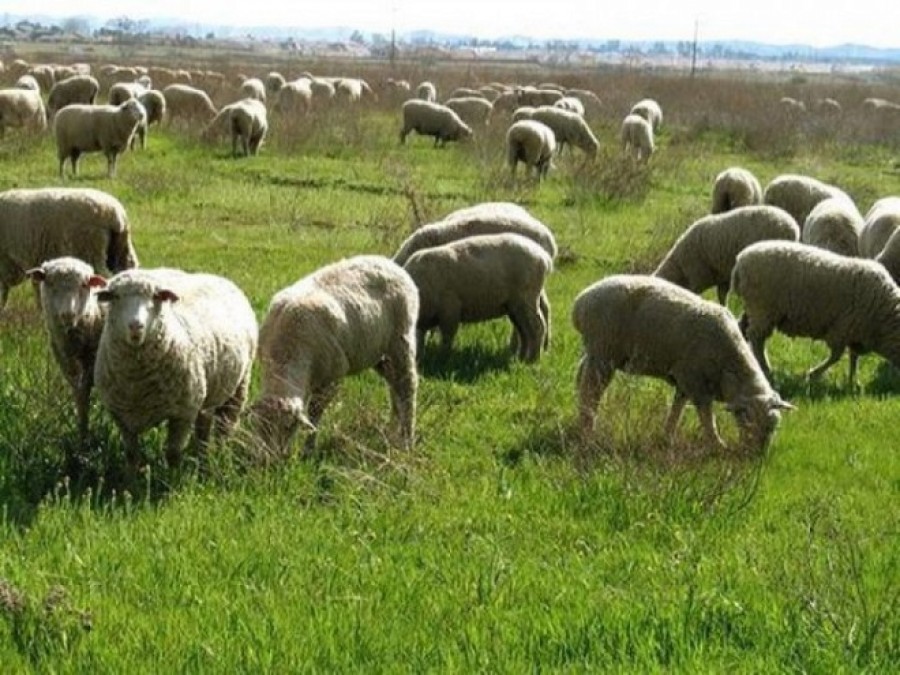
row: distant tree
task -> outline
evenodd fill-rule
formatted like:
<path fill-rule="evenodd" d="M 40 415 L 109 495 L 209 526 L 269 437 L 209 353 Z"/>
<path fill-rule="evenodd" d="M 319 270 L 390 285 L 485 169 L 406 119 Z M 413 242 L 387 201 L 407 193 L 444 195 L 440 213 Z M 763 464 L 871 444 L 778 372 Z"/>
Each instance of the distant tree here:
<path fill-rule="evenodd" d="M 91 29 L 90 23 L 86 17 L 82 16 L 71 16 L 63 20 L 61 26 L 65 32 L 82 35 L 90 35 Z"/>
<path fill-rule="evenodd" d="M 365 39 L 362 33 L 358 30 L 354 30 L 349 39 L 350 42 L 357 44 L 365 44 Z"/>

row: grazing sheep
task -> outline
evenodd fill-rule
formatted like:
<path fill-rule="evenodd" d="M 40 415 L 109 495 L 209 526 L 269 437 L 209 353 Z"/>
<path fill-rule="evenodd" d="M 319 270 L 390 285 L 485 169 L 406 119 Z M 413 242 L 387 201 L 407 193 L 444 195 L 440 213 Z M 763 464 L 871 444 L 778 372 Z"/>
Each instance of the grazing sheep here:
<path fill-rule="evenodd" d="M 511 121 L 515 122 L 528 119 L 532 119 L 537 108 L 530 106 L 520 106 L 514 110 L 511 117 Z"/>
<path fill-rule="evenodd" d="M 44 131 L 47 127 L 47 114 L 39 90 L 13 88 L 0 90 L 0 137 L 4 136 L 6 127 L 20 127 L 28 129 Z"/>
<path fill-rule="evenodd" d="M 104 312 L 96 300 L 94 290 L 106 285 L 106 280 L 95 274 L 93 268 L 83 261 L 72 257 L 61 257 L 44 262 L 38 267 L 28 270 L 26 274 L 39 288 L 42 311 L 53 354 L 65 378 L 73 391 L 77 416 L 79 438 L 82 444 L 87 440 L 91 390 L 93 386 L 94 366 L 104 320 Z"/>
<path fill-rule="evenodd" d="M 546 251 L 530 239 L 514 233 L 503 233 L 467 237 L 435 247 L 422 249 L 410 256 L 403 266 L 415 283 L 419 293 L 419 312 L 417 326 L 419 350 L 423 347 L 425 333 L 436 326 L 441 334 L 442 352 L 449 353 L 459 324 L 479 322 L 508 316 L 516 330 L 518 357 L 527 362 L 539 360 L 548 329 L 550 308 L 544 290 L 545 279 L 552 269 L 552 259 Z"/>
<path fill-rule="evenodd" d="M 245 98 L 240 101 L 224 106 L 204 131 L 203 136 L 207 138 L 222 132 L 230 134 L 232 145 L 232 157 L 238 157 L 238 143 L 244 157 L 258 154 L 259 148 L 265 137 L 268 128 L 267 113 L 265 106 L 262 102 L 254 98 Z"/>
<path fill-rule="evenodd" d="M 621 128 L 621 143 L 624 151 L 629 154 L 638 161 L 649 160 L 655 149 L 653 130 L 651 123 L 641 116 L 636 114 L 629 114 L 624 118 Z"/>
<path fill-rule="evenodd" d="M 37 79 L 32 74 L 25 74 L 18 78 L 14 84 L 14 88 L 35 91 L 39 93 L 41 92 L 41 86 Z"/>
<path fill-rule="evenodd" d="M 313 101 L 319 101 L 326 104 L 335 99 L 337 95 L 337 90 L 336 86 L 326 79 L 317 78 L 309 81 L 309 87 Z M 353 85 L 348 85 L 342 91 L 342 95 L 349 100 L 354 94 L 354 89 Z M 358 91 L 356 101 L 361 97 L 361 91 Z"/>
<path fill-rule="evenodd" d="M 540 89 L 532 87 L 526 87 L 519 90 L 518 95 L 518 105 L 535 107 L 546 106 L 553 106 L 559 99 L 563 98 L 562 92 L 557 89 Z"/>
<path fill-rule="evenodd" d="M 885 244 L 882 250 L 874 259 L 885 268 L 893 279 L 895 283 L 900 284 L 900 237 L 897 236 L 896 229 Z"/>
<path fill-rule="evenodd" d="M 251 98 L 266 103 L 266 88 L 262 80 L 258 78 L 248 78 L 241 84 L 240 91 L 240 96 L 242 99 Z"/>
<path fill-rule="evenodd" d="M 595 157 L 599 147 L 599 142 L 582 116 L 575 112 L 552 106 L 540 106 L 533 111 L 531 119 L 543 123 L 553 131 L 557 145 L 557 152 L 561 152 L 563 148 L 567 143 L 579 148 L 590 157 Z"/>
<path fill-rule="evenodd" d="M 162 93 L 165 99 L 170 121 L 177 119 L 183 119 L 190 123 L 196 121 L 207 123 L 215 117 L 217 110 L 209 96 L 205 91 L 185 84 L 173 84 L 164 88 Z"/>
<path fill-rule="evenodd" d="M 146 148 L 146 138 L 150 124 L 161 124 L 165 115 L 166 107 L 166 103 L 162 92 L 153 89 L 149 89 L 139 94 L 137 100 L 144 106 L 146 117 L 138 127 L 132 139 L 130 146 L 133 150 L 138 140 L 142 149 Z"/>
<path fill-rule="evenodd" d="M 388 78 L 385 84 L 385 87 L 389 100 L 396 102 L 401 102 L 407 100 L 411 95 L 411 84 L 405 79 L 396 80 L 392 78 Z"/>
<path fill-rule="evenodd" d="M 578 98 L 571 96 L 565 96 L 555 102 L 552 106 L 575 113 L 583 117 L 585 114 L 585 108 L 582 102 Z"/>
<path fill-rule="evenodd" d="M 650 123 L 654 133 L 658 131 L 662 124 L 663 120 L 663 114 L 659 103 L 652 99 L 647 98 L 640 101 L 632 106 L 629 114 L 637 115 L 643 118 Z"/>
<path fill-rule="evenodd" d="M 828 117 L 839 117 L 842 113 L 842 106 L 838 101 L 832 98 L 824 98 L 817 101 L 815 105 L 815 111 L 820 115 Z"/>
<path fill-rule="evenodd" d="M 428 102 L 433 103 L 437 102 L 437 91 L 435 85 L 429 81 L 423 81 L 418 86 L 416 90 L 416 98 Z"/>
<path fill-rule="evenodd" d="M 312 97 L 311 80 L 304 78 L 284 83 L 279 91 L 272 110 L 282 115 L 303 114 L 308 113 L 311 108 L 312 102 Z"/>
<path fill-rule="evenodd" d="M 518 91 L 512 90 L 505 90 L 494 101 L 494 111 L 501 111 L 512 112 L 520 107 L 519 95 Z M 524 106 L 527 107 L 534 107 L 532 106 Z"/>
<path fill-rule="evenodd" d="M 594 92 L 589 90 L 575 88 L 577 89 L 567 89 L 564 93 L 565 97 L 575 98 L 581 103 L 585 110 L 585 113 L 598 114 L 602 109 L 602 101 Z"/>
<path fill-rule="evenodd" d="M 138 82 L 119 82 L 112 85 L 109 90 L 107 96 L 109 105 L 118 105 L 130 99 L 138 99 L 141 94 L 147 90 L 147 87 Z"/>
<path fill-rule="evenodd" d="M 832 197 L 818 203 L 809 214 L 803 226 L 801 241 L 839 254 L 854 257 L 859 255 L 859 238 L 864 225 L 863 218 L 852 201 L 843 197 Z"/>
<path fill-rule="evenodd" d="M 472 129 L 451 109 L 443 105 L 418 99 L 411 99 L 402 104 L 403 125 L 400 134 L 400 143 L 404 144 L 407 136 L 412 131 L 416 131 L 418 135 L 431 136 L 435 138 L 434 147 L 442 146 L 448 141 L 458 141 L 466 139 L 472 136 Z"/>
<path fill-rule="evenodd" d="M 219 434 L 226 434 L 235 426 L 246 397 L 257 344 L 257 321 L 245 294 L 228 279 L 208 274 L 190 274 L 173 268 L 119 272 L 96 297 L 108 307 L 93 374 L 100 400 L 111 413 L 123 437 L 129 462 L 133 468 L 138 458 L 138 437 L 143 431 L 168 421 L 166 452 L 170 464 L 177 465 L 193 428 L 199 446 L 207 444 L 214 416 Z"/>
<path fill-rule="evenodd" d="M 267 96 L 272 96 L 278 93 L 282 87 L 286 84 L 286 79 L 279 72 L 272 71 L 265 76 L 264 85 Z"/>
<path fill-rule="evenodd" d="M 99 91 L 100 87 L 96 79 L 90 76 L 78 75 L 55 82 L 49 93 L 47 104 L 47 113 L 52 118 L 58 110 L 67 105 L 76 103 L 85 104 L 93 104 Z"/>
<path fill-rule="evenodd" d="M 32 67 L 28 74 L 37 82 L 42 92 L 49 92 L 55 82 L 54 75 L 54 70 L 52 66 L 48 64 L 42 64 Z"/>
<path fill-rule="evenodd" d="M 725 213 L 706 216 L 693 223 L 678 239 L 655 271 L 654 276 L 664 279 L 699 294 L 712 287 L 716 286 L 719 303 L 725 305 L 733 268 L 738 254 L 749 245 L 758 241 L 776 239 L 795 241 L 799 239 L 799 227 L 788 213 L 779 208 L 765 205 L 739 207 Z"/>
<path fill-rule="evenodd" d="M 880 254 L 895 231 L 900 230 L 900 197 L 888 197 L 876 201 L 865 216 L 865 223 L 859 239 L 859 245 L 860 255 L 867 258 L 874 258 Z"/>
<path fill-rule="evenodd" d="M 493 110 L 493 106 L 490 101 L 482 97 L 474 96 L 473 97 L 451 98 L 445 101 L 444 105 L 452 110 L 470 127 L 483 126 L 489 125 Z"/>
<path fill-rule="evenodd" d="M 762 188 L 757 178 L 749 170 L 739 167 L 732 167 L 723 171 L 716 176 L 713 187 L 711 214 L 723 213 L 739 207 L 757 205 L 762 204 Z"/>
<path fill-rule="evenodd" d="M 779 104 L 781 110 L 785 117 L 791 120 L 797 119 L 805 115 L 806 111 L 806 106 L 803 102 L 791 97 L 785 96 L 780 99 Z"/>
<path fill-rule="evenodd" d="M 751 245 L 739 255 L 734 269 L 731 288 L 743 300 L 744 314 L 740 324 L 765 374 L 770 375 L 770 368 L 765 352 L 765 342 L 776 328 L 786 335 L 825 341 L 831 351 L 830 356 L 807 373 L 810 378 L 818 377 L 840 359 L 845 349 L 850 348 L 849 382 L 852 388 L 857 388 L 857 361 L 860 354 L 873 350 L 900 367 L 900 291 L 884 267 L 874 261 L 843 256 L 803 243 L 769 241 Z"/>
<path fill-rule="evenodd" d="M 556 151 L 556 140 L 553 131 L 546 125 L 535 120 L 525 119 L 513 123 L 509 128 L 506 135 L 507 155 L 507 162 L 514 177 L 519 161 L 523 162 L 527 166 L 533 167 L 539 180 L 544 179 L 552 166 L 552 158 Z"/>
<path fill-rule="evenodd" d="M 849 196 L 838 188 L 807 176 L 790 174 L 784 174 L 775 178 L 766 186 L 763 196 L 764 203 L 777 206 L 789 212 L 795 219 L 802 229 L 810 212 L 820 202 L 830 197 L 842 196 L 849 200 Z"/>
<path fill-rule="evenodd" d="M 502 95 L 503 90 L 499 90 L 489 85 L 485 85 L 478 88 L 477 90 L 480 95 L 488 100 L 493 103 Z"/>
<path fill-rule="evenodd" d="M 113 273 L 138 266 L 138 260 L 131 241 L 129 223 L 124 207 L 115 197 L 99 190 L 84 188 L 10 189 L 0 193 L 0 311 L 5 307 L 10 288 L 24 281 L 27 271 L 40 265 L 47 260 L 67 256 L 79 258 L 96 269 Z"/>
<path fill-rule="evenodd" d="M 662 279 L 636 275 L 618 275 L 608 277 L 586 288 L 575 299 L 572 314 L 573 324 L 582 337 L 583 355 L 578 366 L 577 385 L 580 427 L 586 438 L 593 431 L 598 403 L 617 370 L 665 380 L 675 386 L 675 395 L 665 425 L 667 436 L 672 437 L 688 400 L 695 405 L 707 442 L 720 447 L 725 446 L 716 428 L 712 402 L 723 401 L 734 416 L 741 432 L 742 443 L 761 451 L 766 447 L 780 419 L 780 410 L 791 409 L 770 386 L 740 332 L 739 326 L 728 310 Z"/>
<path fill-rule="evenodd" d="M 95 106 L 76 104 L 67 106 L 58 112 L 55 118 L 54 127 L 59 163 L 59 177 L 64 178 L 64 167 L 66 159 L 70 159 L 73 176 L 77 176 L 77 162 L 82 153 L 100 151 L 106 156 L 108 167 L 106 176 L 114 178 L 118 156 L 128 148 L 134 135 L 142 124 L 146 124 L 146 111 L 139 101 L 131 99 L 118 106 L 103 105 Z"/>
<path fill-rule="evenodd" d="M 456 98 L 468 98 L 472 97 L 481 98 L 485 98 L 481 90 L 468 87 L 458 87 L 451 91 L 446 101 Z"/>
<path fill-rule="evenodd" d="M 360 101 L 364 98 L 375 100 L 378 98 L 366 81 L 358 78 L 340 78 L 334 86 L 334 95 L 345 100 L 349 103 L 355 103 Z"/>
<path fill-rule="evenodd" d="M 343 378 L 373 368 L 384 378 L 390 389 L 393 421 L 399 426 L 403 446 L 411 449 L 414 441 L 417 381 L 414 331 L 419 304 L 416 288 L 408 274 L 393 262 L 380 256 L 367 255 L 345 259 L 322 268 L 277 293 L 272 299 L 260 333 L 261 396 L 252 406 L 251 419 L 266 443 L 283 452 L 289 449 L 294 434 L 303 426 L 313 432 L 307 439 L 307 449 L 313 449 L 317 425 Z"/>

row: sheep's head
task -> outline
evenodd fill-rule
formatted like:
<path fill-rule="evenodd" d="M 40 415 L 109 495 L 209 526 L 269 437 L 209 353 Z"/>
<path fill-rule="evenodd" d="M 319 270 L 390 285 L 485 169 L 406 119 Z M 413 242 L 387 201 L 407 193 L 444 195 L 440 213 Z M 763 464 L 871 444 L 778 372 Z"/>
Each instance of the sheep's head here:
<path fill-rule="evenodd" d="M 249 426 L 265 445 L 273 451 L 279 454 L 286 455 L 290 448 L 293 438 L 299 430 L 315 431 L 315 427 L 306 415 L 302 401 L 298 398 L 264 396 L 251 406 L 249 413 Z"/>
<path fill-rule="evenodd" d="M 148 338 L 159 331 L 167 306 L 178 301 L 179 297 L 175 291 L 150 279 L 136 276 L 141 272 L 131 270 L 116 275 L 110 282 L 107 288 L 97 294 L 97 300 L 107 305 L 106 327 L 112 339 L 136 348 L 141 347 Z"/>
<path fill-rule="evenodd" d="M 795 406 L 781 399 L 779 395 L 773 391 L 769 394 L 741 399 L 729 405 L 728 410 L 734 415 L 740 430 L 742 445 L 760 452 L 765 450 L 780 421 L 780 413 L 784 410 L 796 410 Z"/>
<path fill-rule="evenodd" d="M 105 287 L 107 282 L 103 277 L 95 274 L 91 266 L 77 258 L 65 257 L 44 262 L 40 267 L 29 270 L 25 273 L 31 281 L 40 286 L 41 304 L 46 320 L 67 329 L 76 328 L 96 305 L 96 290 Z"/>

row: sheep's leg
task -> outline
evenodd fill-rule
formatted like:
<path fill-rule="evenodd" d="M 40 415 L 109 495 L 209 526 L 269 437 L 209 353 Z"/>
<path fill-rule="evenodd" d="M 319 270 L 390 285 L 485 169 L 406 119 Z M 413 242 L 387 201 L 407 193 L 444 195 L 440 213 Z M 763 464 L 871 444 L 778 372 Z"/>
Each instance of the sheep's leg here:
<path fill-rule="evenodd" d="M 551 309 L 548 297 L 545 290 L 542 290 L 539 297 L 539 309 L 545 328 L 543 344 L 543 348 L 545 351 L 549 350 L 551 339 Z"/>
<path fill-rule="evenodd" d="M 311 455 L 315 447 L 319 422 L 325 410 L 337 393 L 337 386 L 333 385 L 314 391 L 310 396 L 307 408 L 308 418 L 311 423 L 315 428 L 308 435 L 304 445 L 304 454 L 308 456 Z"/>
<path fill-rule="evenodd" d="M 807 376 L 810 380 L 816 379 L 821 376 L 824 372 L 838 361 L 839 361 L 842 356 L 844 351 L 844 347 L 832 346 L 829 356 L 819 364 L 808 371 Z M 851 376 L 855 376 L 855 365 L 851 363 Z"/>
<path fill-rule="evenodd" d="M 698 403 L 696 406 L 699 419 L 708 443 L 721 449 L 725 449 L 725 444 L 717 430 L 711 402 L 707 402 L 702 404 Z"/>
<path fill-rule="evenodd" d="M 761 327 L 753 323 L 745 313 L 741 320 L 744 325 L 744 333 L 747 340 L 750 345 L 756 359 L 767 379 L 771 382 L 771 369 L 765 351 L 765 342 L 771 334 L 772 328 L 767 326 Z"/>
<path fill-rule="evenodd" d="M 0 311 L 4 310 L 7 304 L 8 299 L 9 287 L 4 283 L 0 280 Z"/>
<path fill-rule="evenodd" d="M 579 402 L 579 425 L 583 437 L 587 438 L 593 431 L 598 404 L 605 390 L 609 386 L 615 371 L 606 364 L 596 364 L 586 355 L 581 358 L 578 369 L 576 385 Z"/>
<path fill-rule="evenodd" d="M 539 358 L 545 334 L 540 313 L 537 306 L 531 307 L 518 305 L 510 308 L 510 317 L 517 328 L 521 339 L 518 352 L 518 357 L 525 362 L 533 362 Z"/>
<path fill-rule="evenodd" d="M 249 374 L 238 385 L 233 395 L 215 410 L 215 432 L 218 437 L 224 438 L 231 434 L 238 422 L 239 417 L 245 403 L 249 387 Z"/>
<path fill-rule="evenodd" d="M 719 303 L 723 306 L 726 306 L 727 296 L 729 289 L 729 284 L 726 283 L 717 285 L 717 295 Z"/>
<path fill-rule="evenodd" d="M 441 335 L 441 351 L 443 357 L 447 357 L 451 351 L 454 339 L 458 330 L 461 312 L 461 308 L 458 303 L 450 302 L 442 308 L 438 322 L 438 328 Z"/>
<path fill-rule="evenodd" d="M 851 347 L 849 351 L 849 359 L 850 363 L 849 370 L 849 385 L 853 393 L 856 393 L 860 391 L 860 387 L 857 378 L 859 354 L 856 350 Z"/>
<path fill-rule="evenodd" d="M 676 388 L 674 397 L 665 424 L 665 432 L 666 436 L 670 441 L 674 437 L 677 426 L 680 420 L 687 402 L 687 394 L 680 389 Z"/>
<path fill-rule="evenodd" d="M 74 394 L 78 426 L 79 443 L 83 446 L 87 444 L 89 428 L 90 396 L 92 385 L 92 379 L 85 371 L 80 378 L 80 380 L 74 388 Z"/>
<path fill-rule="evenodd" d="M 402 446 L 407 450 L 411 450 L 414 443 L 414 437 L 416 406 L 417 376 L 414 356 L 410 340 L 405 336 L 398 341 L 398 345 L 376 366 L 376 370 L 386 381 L 389 385 L 393 419 L 400 431 Z"/>
<path fill-rule="evenodd" d="M 168 422 L 168 431 L 166 445 L 166 457 L 170 466 L 175 467 L 179 466 L 181 462 L 181 455 L 183 450 L 187 444 L 191 433 L 193 420 L 189 420 L 178 418 L 170 418 Z M 200 434 L 205 433 L 199 428 L 204 423 L 199 419 L 204 415 L 201 412 L 196 419 L 196 425 Z M 204 444 L 208 437 L 208 429 L 205 440 L 198 436 L 198 441 Z"/>

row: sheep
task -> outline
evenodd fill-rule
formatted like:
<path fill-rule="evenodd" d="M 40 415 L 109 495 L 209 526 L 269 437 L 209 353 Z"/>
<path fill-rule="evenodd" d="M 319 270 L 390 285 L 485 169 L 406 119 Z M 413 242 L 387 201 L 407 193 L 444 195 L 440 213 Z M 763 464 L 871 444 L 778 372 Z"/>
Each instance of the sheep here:
<path fill-rule="evenodd" d="M 90 76 L 76 75 L 56 82 L 50 90 L 47 102 L 47 110 L 48 116 L 52 117 L 58 110 L 67 105 L 75 103 L 86 104 L 93 104 L 99 91 L 100 87 L 96 79 Z"/>
<path fill-rule="evenodd" d="M 78 104 L 69 105 L 58 112 L 55 118 L 54 127 L 59 163 L 59 177 L 63 178 L 66 159 L 70 159 L 73 176 L 77 176 L 78 159 L 82 153 L 99 151 L 103 152 L 107 160 L 107 177 L 114 178 L 118 156 L 128 148 L 134 135 L 142 124 L 146 123 L 146 111 L 139 101 L 131 99 L 118 106 L 103 105 L 93 106 Z"/>
<path fill-rule="evenodd" d="M 376 100 L 377 96 L 366 81 L 358 78 L 340 78 L 334 86 L 334 95 L 343 99 L 350 103 L 355 103 L 360 101 L 365 98 Z"/>
<path fill-rule="evenodd" d="M 765 353 L 765 342 L 776 328 L 786 335 L 824 341 L 830 348 L 830 356 L 807 373 L 810 379 L 818 377 L 840 359 L 845 349 L 850 348 L 849 382 L 852 389 L 857 389 L 857 362 L 860 354 L 873 351 L 885 357 L 896 366 L 900 366 L 900 291 L 884 267 L 874 261 L 843 256 L 803 243 L 770 241 L 754 244 L 739 254 L 732 276 L 731 288 L 743 300 L 744 314 L 741 321 L 745 334 L 765 374 L 771 378 L 771 369 Z"/>
<path fill-rule="evenodd" d="M 393 422 L 398 424 L 403 446 L 411 450 L 414 442 L 417 385 L 415 327 L 419 309 L 418 293 L 412 280 L 402 268 L 382 256 L 364 255 L 350 258 L 325 266 L 275 294 L 271 301 L 260 331 L 261 396 L 251 407 L 250 419 L 267 445 L 283 452 L 289 449 L 294 434 L 302 427 L 312 432 L 307 438 L 306 449 L 312 450 L 319 421 L 343 378 L 373 368 L 385 379 L 390 390 Z"/>
<path fill-rule="evenodd" d="M 790 174 L 783 174 L 773 179 L 764 189 L 763 198 L 763 203 L 777 206 L 789 212 L 795 219 L 802 229 L 810 212 L 821 201 L 830 197 L 842 196 L 849 200 L 849 196 L 838 188 L 807 176 Z"/>
<path fill-rule="evenodd" d="M 334 100 L 338 93 L 336 85 L 326 79 L 316 78 L 309 81 L 309 87 L 313 101 L 320 101 L 326 104 Z M 362 95 L 361 89 L 357 91 L 355 87 L 351 84 L 344 87 L 341 92 L 342 96 L 350 100 L 355 96 L 354 100 L 358 100 Z"/>
<path fill-rule="evenodd" d="M 557 152 L 561 152 L 563 148 L 567 143 L 579 148 L 590 157 L 595 157 L 599 146 L 599 142 L 582 116 L 575 112 L 552 106 L 540 106 L 533 111 L 531 119 L 545 124 L 553 131 L 557 145 Z"/>
<path fill-rule="evenodd" d="M 897 231 L 895 230 L 876 257 L 875 260 L 885 268 L 896 283 L 900 285 L 900 237 L 897 236 Z"/>
<path fill-rule="evenodd" d="M 478 94 L 493 103 L 502 95 L 502 91 L 494 88 L 488 85 L 484 85 L 477 89 Z"/>
<path fill-rule="evenodd" d="M 254 311 L 243 292 L 228 279 L 210 274 L 193 274 L 173 269 L 146 269 L 124 271 L 112 277 L 96 299 L 107 308 L 93 375 L 100 400 L 110 412 L 121 433 L 132 469 L 137 459 L 139 434 L 167 420 L 166 456 L 171 466 L 179 464 L 193 427 L 197 444 L 203 449 L 209 439 L 214 417 L 220 436 L 229 433 L 235 426 L 247 395 L 259 335 Z"/>
<path fill-rule="evenodd" d="M 26 89 L 12 88 L 10 89 L 0 89 L 0 137 L 4 136 L 6 127 L 20 127 L 32 130 L 44 131 L 47 127 L 47 116 L 45 107 L 39 91 Z"/>
<path fill-rule="evenodd" d="M 798 119 L 806 114 L 806 105 L 802 101 L 786 96 L 780 99 L 779 104 L 781 110 L 784 116 L 789 120 L 793 120 Z"/>
<path fill-rule="evenodd" d="M 113 273 L 138 266 L 138 259 L 131 240 L 129 222 L 124 207 L 115 197 L 99 190 L 86 188 L 42 188 L 38 189 L 17 189 L 0 192 L 0 312 L 6 306 L 10 288 L 24 281 L 26 272 L 47 260 L 67 256 L 79 258 L 96 269 Z"/>
<path fill-rule="evenodd" d="M 839 117 L 842 113 L 842 106 L 838 101 L 832 98 L 824 98 L 816 101 L 815 107 L 815 111 L 820 115 L 828 117 Z"/>
<path fill-rule="evenodd" d="M 208 138 L 216 133 L 226 131 L 230 134 L 232 142 L 232 156 L 237 158 L 239 142 L 243 156 L 256 156 L 268 130 L 267 112 L 264 103 L 254 98 L 246 98 L 240 101 L 224 106 L 204 131 L 203 136 Z"/>
<path fill-rule="evenodd" d="M 510 90 L 508 91 L 503 91 L 494 101 L 494 111 L 502 111 L 513 112 L 520 106 L 519 95 L 517 91 Z M 534 106 L 525 106 L 529 108 Z"/>
<path fill-rule="evenodd" d="M 518 105 L 538 107 L 543 106 L 552 106 L 557 101 L 563 97 L 562 91 L 554 89 L 540 89 L 532 87 L 526 87 L 519 90 L 518 95 Z"/>
<path fill-rule="evenodd" d="M 406 138 L 411 131 L 416 131 L 418 135 L 433 136 L 435 140 L 434 147 L 444 145 L 449 141 L 458 141 L 467 139 L 472 136 L 472 129 L 451 109 L 443 105 L 418 99 L 411 99 L 403 103 L 402 108 L 403 125 L 399 135 L 401 144 L 405 144 Z"/>
<path fill-rule="evenodd" d="M 147 89 L 143 84 L 136 82 L 119 82 L 112 85 L 109 90 L 107 96 L 107 101 L 109 105 L 118 105 L 130 99 L 136 99 Z"/>
<path fill-rule="evenodd" d="M 565 96 L 555 102 L 552 106 L 576 113 L 582 117 L 585 115 L 585 108 L 582 102 L 578 98 L 571 96 Z"/>
<path fill-rule="evenodd" d="M 161 124 L 165 115 L 166 107 L 166 102 L 162 92 L 152 89 L 148 89 L 138 95 L 137 100 L 144 106 L 146 117 L 138 127 L 132 139 L 130 147 L 133 149 L 137 141 L 140 141 L 140 145 L 143 150 L 146 146 L 146 136 L 148 131 L 148 127 L 152 124 Z"/>
<path fill-rule="evenodd" d="M 419 293 L 419 311 L 417 323 L 417 340 L 420 353 L 426 332 L 436 326 L 441 334 L 442 352 L 446 355 L 450 350 L 460 323 L 473 323 L 508 316 L 516 330 L 518 357 L 526 362 L 538 361 L 548 331 L 550 306 L 544 291 L 545 280 L 553 265 L 550 255 L 532 240 L 515 233 L 502 233 L 467 237 L 435 247 L 422 249 L 410 256 L 403 266 L 415 283 Z"/>
<path fill-rule="evenodd" d="M 617 370 L 663 379 L 675 385 L 675 395 L 665 424 L 666 436 L 673 436 L 686 403 L 690 400 L 696 408 L 707 442 L 715 446 L 725 447 L 716 427 L 712 403 L 721 400 L 734 416 L 740 429 L 742 444 L 762 452 L 768 444 L 780 420 L 780 410 L 793 409 L 771 387 L 742 337 L 737 323 L 729 311 L 663 279 L 638 275 L 614 275 L 597 282 L 580 292 L 573 303 L 572 322 L 582 339 L 583 353 L 578 366 L 576 385 L 580 428 L 585 439 L 593 433 L 598 403 Z"/>
<path fill-rule="evenodd" d="M 286 83 L 284 76 L 277 72 L 271 71 L 264 77 L 264 85 L 267 96 L 272 96 L 277 94 Z"/>
<path fill-rule="evenodd" d="M 475 96 L 470 97 L 452 98 L 445 101 L 444 105 L 454 111 L 465 123 L 471 127 L 489 125 L 493 108 L 492 103 L 483 97 Z"/>
<path fill-rule="evenodd" d="M 411 84 L 406 80 L 402 79 L 396 80 L 393 78 L 388 78 L 385 83 L 385 88 L 389 100 L 397 102 L 401 102 L 407 100 L 411 95 Z"/>
<path fill-rule="evenodd" d="M 530 106 L 520 106 L 514 110 L 511 117 L 511 121 L 515 122 L 527 119 L 532 119 L 537 108 Z"/>
<path fill-rule="evenodd" d="M 53 67 L 47 64 L 40 64 L 31 68 L 28 74 L 37 82 L 42 92 L 49 92 L 55 82 Z"/>
<path fill-rule="evenodd" d="M 526 119 L 514 122 L 509 128 L 506 135 L 507 155 L 507 162 L 514 177 L 519 161 L 523 162 L 527 166 L 533 167 L 539 180 L 544 179 L 552 166 L 552 158 L 556 150 L 556 140 L 553 131 L 546 125 L 535 120 Z"/>
<path fill-rule="evenodd" d="M 659 103 L 652 99 L 647 98 L 640 101 L 632 106 L 629 114 L 637 115 L 643 118 L 650 123 L 654 133 L 658 131 L 662 124 L 663 120 L 663 114 Z"/>
<path fill-rule="evenodd" d="M 859 238 L 865 222 L 853 202 L 843 197 L 832 197 L 818 203 L 809 214 L 803 226 L 801 242 L 820 247 L 842 255 L 855 257 L 859 255 Z"/>
<path fill-rule="evenodd" d="M 876 201 L 865 216 L 865 223 L 859 239 L 859 247 L 860 255 L 867 258 L 874 258 L 880 254 L 895 231 L 900 228 L 900 197 L 888 197 Z"/>
<path fill-rule="evenodd" d="M 736 208 L 762 204 L 762 189 L 758 179 L 748 170 L 740 167 L 731 167 L 721 172 L 716 176 L 713 187 L 711 213 L 716 214 L 723 213 Z"/>
<path fill-rule="evenodd" d="M 163 94 L 165 99 L 170 121 L 180 117 L 190 122 L 197 120 L 207 124 L 216 115 L 217 109 L 206 92 L 200 89 L 184 84 L 172 84 L 163 89 Z"/>
<path fill-rule="evenodd" d="M 565 97 L 575 98 L 583 105 L 586 113 L 597 114 L 602 110 L 602 100 L 591 90 L 577 89 L 567 89 L 564 93 Z"/>
<path fill-rule="evenodd" d="M 437 103 L 437 91 L 435 85 L 429 81 L 423 81 L 416 87 L 416 98 L 428 102 L 433 103 Z"/>
<path fill-rule="evenodd" d="M 106 280 L 95 274 L 94 269 L 84 261 L 71 257 L 61 257 L 43 262 L 40 266 L 26 271 L 26 276 L 38 286 L 44 320 L 54 357 L 73 392 L 77 417 L 79 440 L 83 445 L 87 440 L 89 416 L 90 394 L 93 387 L 94 366 L 105 314 L 96 300 L 94 289 L 105 286 Z"/>
<path fill-rule="evenodd" d="M 242 99 L 251 98 L 255 99 L 264 103 L 266 102 L 266 88 L 262 80 L 258 78 L 248 78 L 241 84 L 240 91 L 240 96 Z"/>
<path fill-rule="evenodd" d="M 747 246 L 758 241 L 774 239 L 798 241 L 800 233 L 798 225 L 788 213 L 779 208 L 765 205 L 739 207 L 725 213 L 706 216 L 693 223 L 678 239 L 654 272 L 654 276 L 667 280 L 695 293 L 699 294 L 711 287 L 716 286 L 719 304 L 725 305 L 736 257 Z"/>
<path fill-rule="evenodd" d="M 284 83 L 279 91 L 273 107 L 273 111 L 284 115 L 301 113 L 299 114 L 305 114 L 309 112 L 312 104 L 312 97 L 311 80 L 304 78 Z"/>
<path fill-rule="evenodd" d="M 636 114 L 629 114 L 623 120 L 620 134 L 623 150 L 638 161 L 649 160 L 655 149 L 653 130 L 651 123 L 641 116 Z"/>

